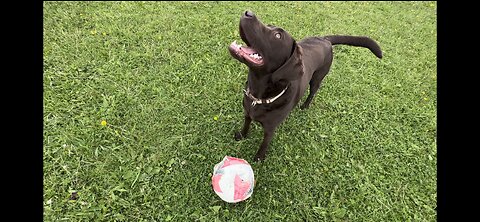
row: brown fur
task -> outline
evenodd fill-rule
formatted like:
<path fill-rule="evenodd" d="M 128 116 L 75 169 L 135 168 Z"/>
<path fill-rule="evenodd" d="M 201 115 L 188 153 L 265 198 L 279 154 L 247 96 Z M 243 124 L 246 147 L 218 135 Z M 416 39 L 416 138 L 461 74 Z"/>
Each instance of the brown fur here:
<path fill-rule="evenodd" d="M 252 106 L 252 99 L 244 95 L 243 103 L 245 118 L 242 130 L 235 133 L 235 139 L 240 140 L 247 135 L 252 120 L 259 122 L 265 131 L 263 141 L 254 158 L 255 161 L 265 159 L 267 149 L 270 142 L 278 125 L 282 123 L 304 94 L 309 85 L 310 93 L 306 100 L 302 105 L 301 109 L 308 108 L 323 79 L 330 69 L 333 59 L 332 44 L 344 44 L 369 48 L 377 57 L 382 58 L 382 53 L 377 43 L 368 37 L 354 36 L 343 36 L 335 35 L 323 37 L 309 37 L 297 42 L 284 30 L 274 26 L 262 24 L 252 12 L 246 11 L 240 19 L 240 36 L 250 49 L 254 49 L 262 58 L 263 64 L 259 65 L 248 61 L 233 47 L 228 48 L 232 56 L 249 67 L 247 86 L 254 97 L 259 99 L 272 98 L 288 86 L 284 94 L 272 103 Z"/>

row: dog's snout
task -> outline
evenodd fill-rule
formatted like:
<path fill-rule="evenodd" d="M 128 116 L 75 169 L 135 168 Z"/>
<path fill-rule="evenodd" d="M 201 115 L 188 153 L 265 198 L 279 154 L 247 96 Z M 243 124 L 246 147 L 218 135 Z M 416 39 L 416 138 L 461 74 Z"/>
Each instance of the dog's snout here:
<path fill-rule="evenodd" d="M 245 11 L 245 16 L 248 17 L 253 17 L 254 15 L 254 13 L 250 11 L 246 10 L 248 11 Z"/>

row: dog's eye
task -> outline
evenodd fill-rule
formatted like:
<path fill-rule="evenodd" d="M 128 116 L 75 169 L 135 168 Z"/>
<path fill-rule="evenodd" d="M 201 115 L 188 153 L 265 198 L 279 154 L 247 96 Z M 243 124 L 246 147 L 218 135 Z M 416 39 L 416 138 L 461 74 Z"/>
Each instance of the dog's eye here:
<path fill-rule="evenodd" d="M 275 33 L 275 37 L 279 39 L 281 38 L 281 34 L 279 33 Z"/>

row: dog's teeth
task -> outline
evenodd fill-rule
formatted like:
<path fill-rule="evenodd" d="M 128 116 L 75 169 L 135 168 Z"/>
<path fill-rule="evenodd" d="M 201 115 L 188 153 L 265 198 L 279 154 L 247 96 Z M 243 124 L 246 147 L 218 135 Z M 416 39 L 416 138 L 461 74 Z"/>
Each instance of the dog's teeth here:
<path fill-rule="evenodd" d="M 237 43 L 235 39 L 233 43 L 237 48 L 238 49 L 240 49 L 242 45 Z"/>
<path fill-rule="evenodd" d="M 250 57 L 257 59 L 261 59 L 263 58 L 256 53 L 252 54 L 249 54 Z"/>
<path fill-rule="evenodd" d="M 250 57 L 257 59 L 259 59 L 263 58 L 256 53 L 252 54 L 249 54 Z"/>

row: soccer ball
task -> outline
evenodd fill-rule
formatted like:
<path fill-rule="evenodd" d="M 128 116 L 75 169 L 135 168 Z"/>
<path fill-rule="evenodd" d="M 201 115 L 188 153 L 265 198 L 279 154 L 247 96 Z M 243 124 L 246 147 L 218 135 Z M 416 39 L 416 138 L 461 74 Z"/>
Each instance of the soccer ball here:
<path fill-rule="evenodd" d="M 218 196 L 223 200 L 229 203 L 234 203 L 242 201 L 248 198 L 252 195 L 254 186 L 254 174 L 252 169 L 248 162 L 242 159 L 237 158 L 228 156 L 225 156 L 222 161 L 214 166 L 214 170 L 212 178 L 212 183 L 213 189 Z"/>

